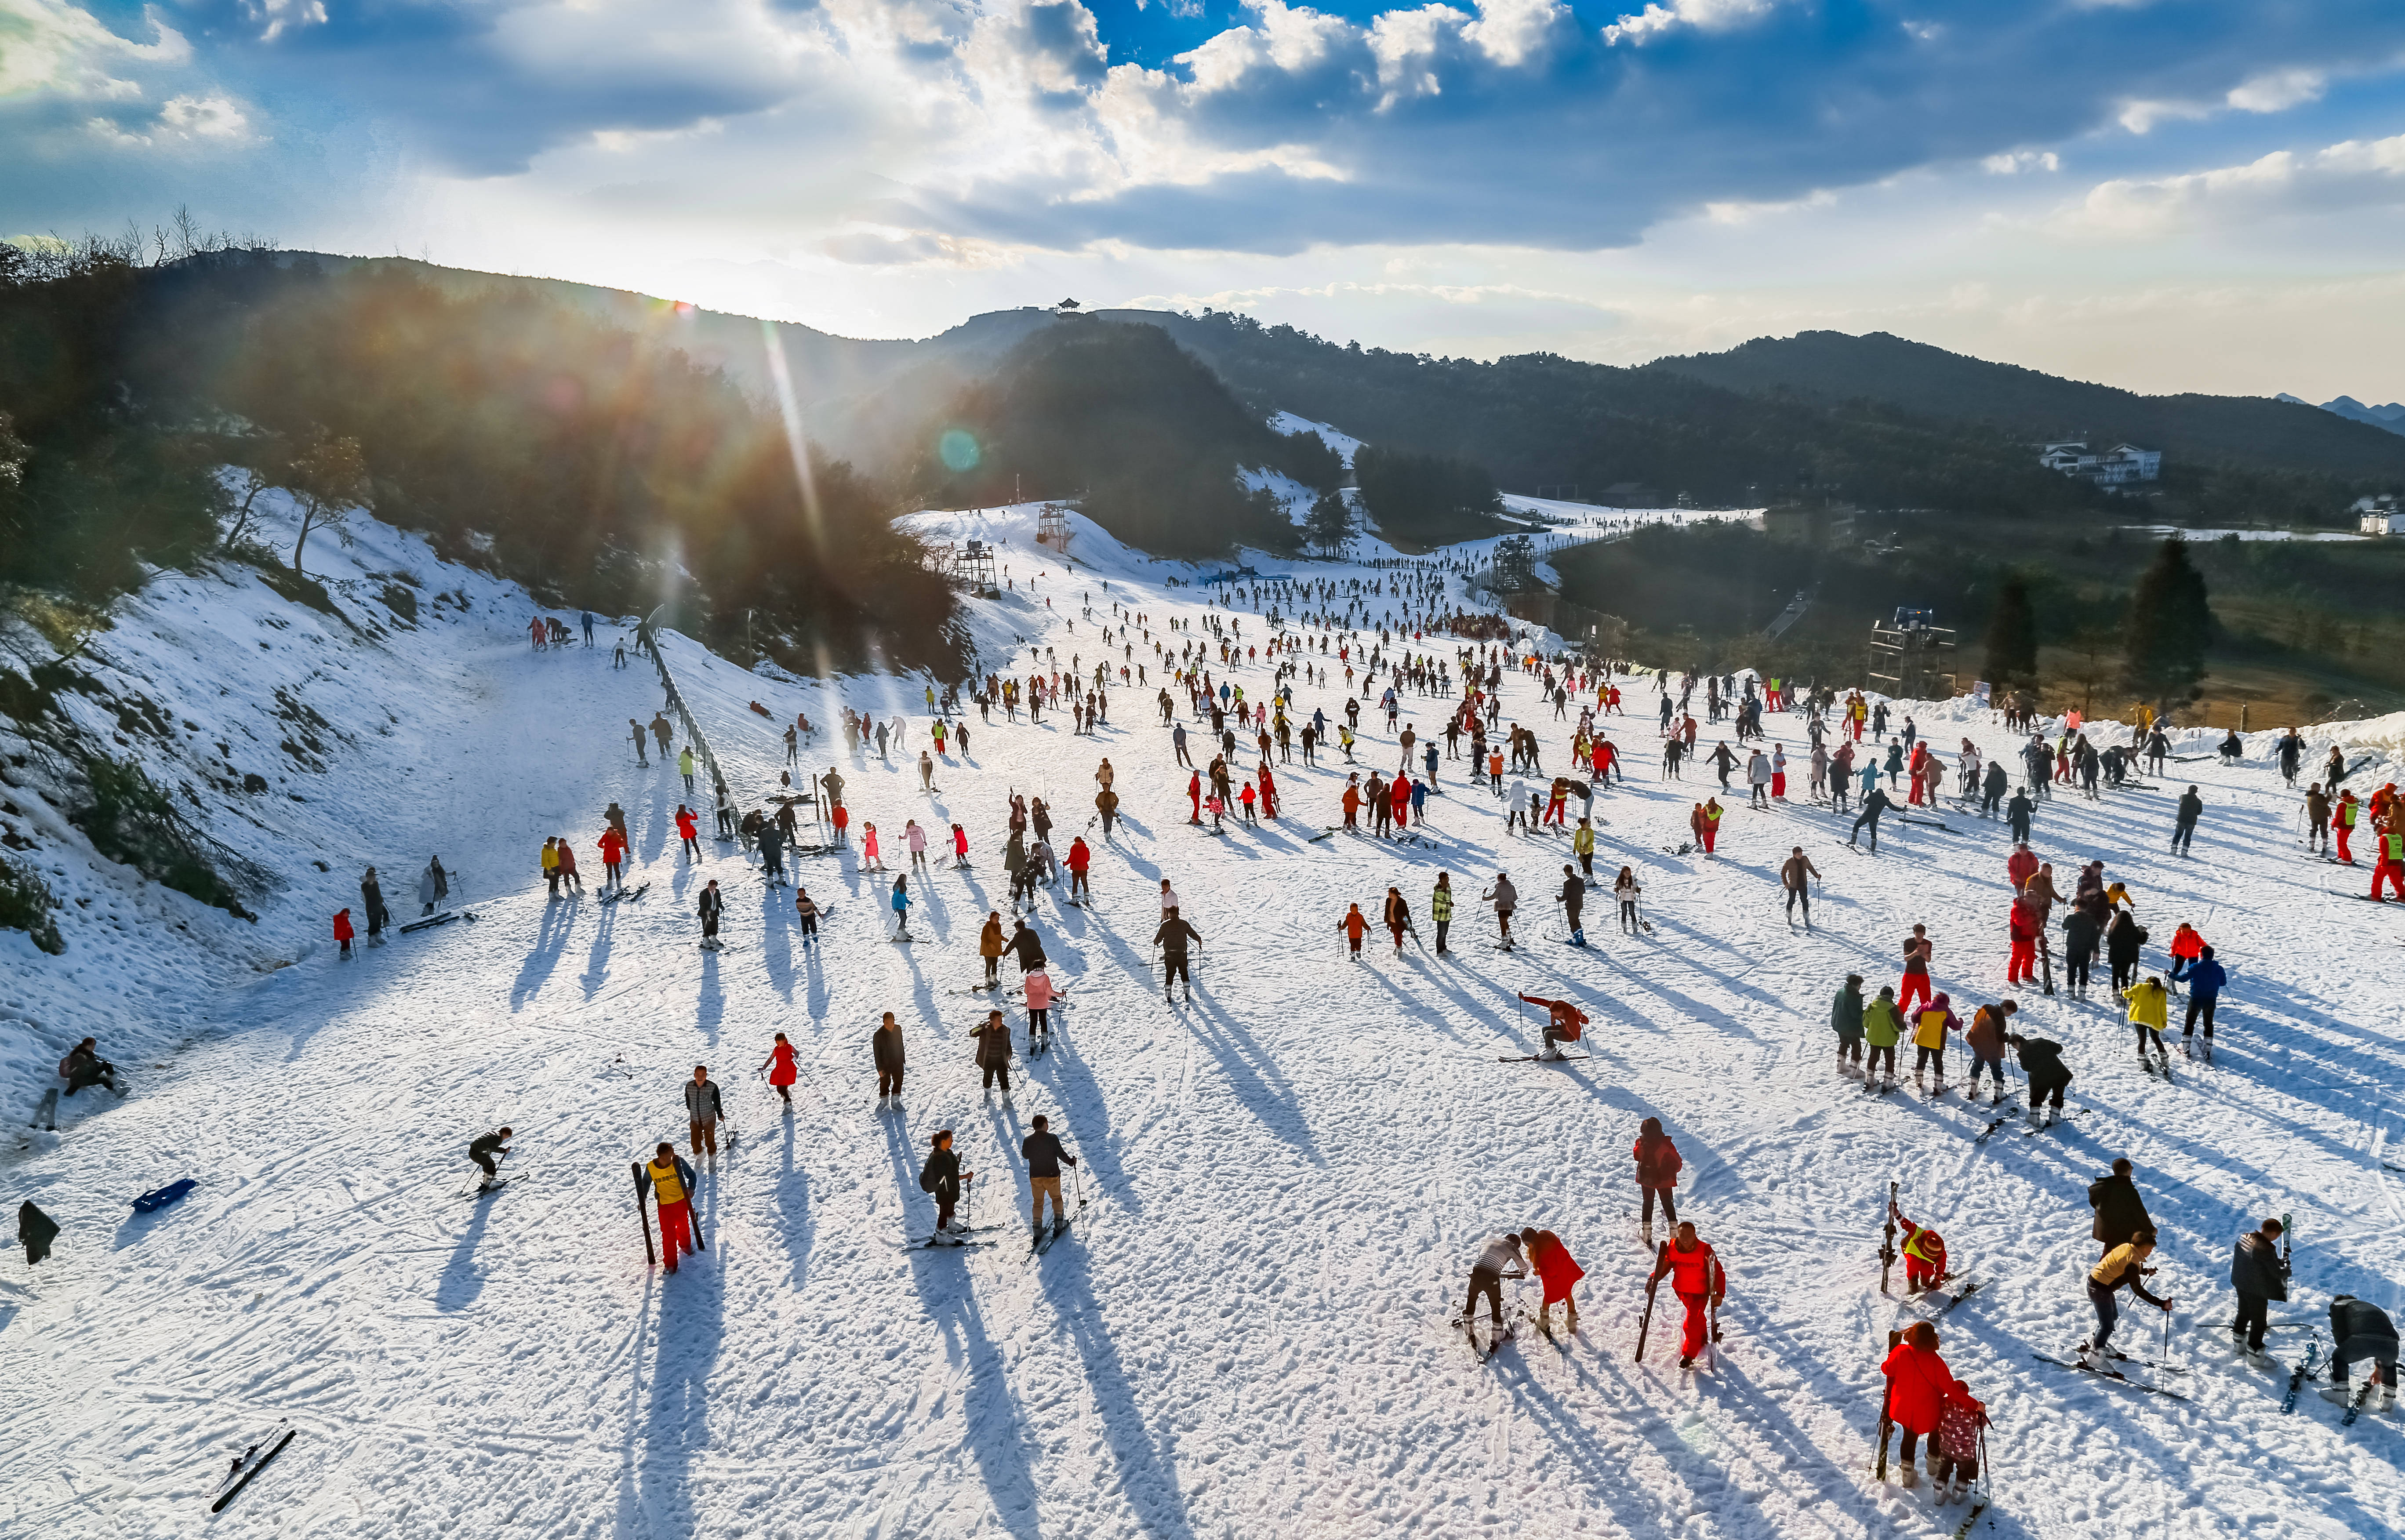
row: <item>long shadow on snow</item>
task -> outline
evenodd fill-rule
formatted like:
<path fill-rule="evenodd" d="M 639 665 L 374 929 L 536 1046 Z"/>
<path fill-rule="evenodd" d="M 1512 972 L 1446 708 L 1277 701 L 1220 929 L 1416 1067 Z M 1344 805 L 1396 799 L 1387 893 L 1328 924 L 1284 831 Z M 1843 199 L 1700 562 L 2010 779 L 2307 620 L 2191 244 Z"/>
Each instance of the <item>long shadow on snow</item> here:
<path fill-rule="evenodd" d="M 607 982 L 609 958 L 612 944 L 618 903 L 599 906 L 596 935 L 588 952 L 588 962 L 582 978 L 584 998 L 589 1002 Z"/>
<path fill-rule="evenodd" d="M 1174 1435 L 1165 1449 L 1150 1432 L 1090 1286 L 1083 1242 L 1074 1229 L 1034 1264 L 1043 1274 L 1043 1288 L 1060 1327 L 1076 1348 L 1128 1501 L 1147 1533 L 1186 1540 L 1193 1533 L 1177 1474 Z"/>
<path fill-rule="evenodd" d="M 648 1403 L 638 1435 L 641 1445 L 635 1470 L 639 1501 L 652 1521 L 668 1526 L 651 1533 L 694 1534 L 701 1528 L 692 1498 L 694 1465 L 711 1449 L 709 1394 L 710 1375 L 724 1344 L 726 1243 L 713 1212 L 701 1218 L 704 1238 L 713 1248 L 683 1258 L 678 1278 L 655 1295 L 654 1338 Z M 714 1181 L 705 1191 L 715 1194 Z"/>
<path fill-rule="evenodd" d="M 511 1005 L 513 1012 L 536 995 L 558 961 L 573 925 L 575 903 L 571 900 L 552 901 L 546 898 L 534 941 L 512 987 Z"/>
<path fill-rule="evenodd" d="M 488 1194 L 475 1198 L 471 1221 L 460 1235 L 443 1268 L 433 1300 L 438 1310 L 448 1312 L 466 1309 L 479 1298 L 485 1279 L 474 1258 L 499 1194 Z"/>
<path fill-rule="evenodd" d="M 1209 987 L 1198 986 L 1195 992 L 1197 1020 L 1189 1029 L 1213 1053 L 1230 1080 L 1237 1099 L 1263 1126 L 1322 1169 L 1328 1163 L 1315 1145 L 1301 1104 L 1270 1055 L 1231 1015 L 1216 1007 Z"/>
<path fill-rule="evenodd" d="M 1113 1127 L 1105 1095 L 1090 1071 L 1070 1033 L 1065 1007 L 1055 1005 L 1050 1046 L 1042 1057 L 1024 1060 L 1024 1077 L 1029 1084 L 1048 1085 L 1062 1109 L 1055 1122 L 1067 1125 L 1050 1129 L 1074 1147 L 1094 1179 L 1099 1193 L 1108 1195 L 1132 1213 L 1142 1214 L 1146 1206 L 1119 1162 L 1121 1144 L 1110 1132 Z M 1076 1138 L 1079 1129 L 1100 1130 L 1099 1137 L 1089 1146 Z"/>
<path fill-rule="evenodd" d="M 806 1281 L 814 1236 L 814 1225 L 808 1171 L 795 1163 L 795 1117 L 782 1117 L 779 1169 L 773 1189 L 773 1201 L 779 1219 L 777 1229 L 790 1262 L 789 1287 L 798 1291 Z"/>

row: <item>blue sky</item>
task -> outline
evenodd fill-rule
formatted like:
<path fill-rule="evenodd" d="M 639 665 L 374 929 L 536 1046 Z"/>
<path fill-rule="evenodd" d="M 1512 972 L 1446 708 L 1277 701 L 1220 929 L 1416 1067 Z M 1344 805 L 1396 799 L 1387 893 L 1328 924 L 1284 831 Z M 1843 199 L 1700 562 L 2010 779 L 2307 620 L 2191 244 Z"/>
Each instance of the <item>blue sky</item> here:
<path fill-rule="evenodd" d="M 1880 330 L 2136 388 L 2405 397 L 2405 5 L 2351 0 L 1640 0 L 1310 7 L 1211 0 L 963 4 L 955 0 L 104 0 L 0 1 L 0 235 L 114 229 L 187 205 L 205 223 L 305 245 L 606 282 L 865 335 L 925 335 L 978 311 L 1075 295 L 1090 304 L 1217 305 L 1385 345 L 1477 356 L 1543 349 L 1621 363 L 1816 327 Z"/>

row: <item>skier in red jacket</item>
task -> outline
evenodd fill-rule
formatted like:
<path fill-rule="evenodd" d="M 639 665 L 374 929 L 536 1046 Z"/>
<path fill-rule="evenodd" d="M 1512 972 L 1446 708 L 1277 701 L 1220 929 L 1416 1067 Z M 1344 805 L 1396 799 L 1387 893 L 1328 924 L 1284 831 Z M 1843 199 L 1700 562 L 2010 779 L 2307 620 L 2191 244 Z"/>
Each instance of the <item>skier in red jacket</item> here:
<path fill-rule="evenodd" d="M 1666 1134 L 1657 1116 L 1644 1119 L 1633 1151 L 1637 1167 L 1637 1177 L 1642 1195 L 1640 1227 L 1643 1243 L 1651 1248 L 1653 1207 L 1658 1195 L 1667 1224 L 1678 1225 L 1671 1193 L 1683 1162 L 1672 1141 Z"/>
<path fill-rule="evenodd" d="M 1544 1058 L 1563 1057 L 1557 1046 L 1559 1043 L 1579 1041 L 1589 1016 L 1569 1001 L 1522 994 L 1518 998 L 1525 1002 L 1537 1004 L 1548 1009 L 1549 1020 L 1543 1031 L 1543 1047 L 1539 1057 Z"/>
<path fill-rule="evenodd" d="M 1537 1315 L 1540 1330 L 1551 1335 L 1550 1311 L 1557 1301 L 1565 1307 L 1565 1330 L 1576 1333 L 1579 1314 L 1570 1291 L 1585 1276 L 1582 1268 L 1577 1264 L 1554 1232 L 1529 1227 L 1520 1234 L 1526 1256 L 1542 1281 L 1542 1303 Z"/>
<path fill-rule="evenodd" d="M 1066 858 L 1066 864 L 1071 874 L 1072 881 L 1071 902 L 1076 902 L 1081 897 L 1091 898 L 1088 886 L 1088 875 L 1092 853 L 1080 835 L 1074 838 Z"/>
<path fill-rule="evenodd" d="M 2010 943 L 2007 985 L 2018 985 L 2033 981 L 2035 977 L 2035 949 L 2041 934 L 2038 907 L 2024 894 L 2016 897 L 2008 910 L 2008 931 Z"/>
<path fill-rule="evenodd" d="M 2007 860 L 2007 874 L 2009 879 L 2017 893 L 2026 888 L 2030 880 L 2038 871 L 2040 863 L 2024 840 L 2018 843 Z"/>
<path fill-rule="evenodd" d="M 680 803 L 675 812 L 674 820 L 679 833 L 684 853 L 697 862 L 699 856 L 697 838 L 697 823 L 695 816 L 689 808 Z"/>
<path fill-rule="evenodd" d="M 348 958 L 352 955 L 352 942 L 356 933 L 349 917 L 351 912 L 346 908 L 340 911 L 333 917 L 332 925 L 333 935 L 340 945 L 340 957 Z"/>
<path fill-rule="evenodd" d="M 1709 1319 L 1708 1309 L 1716 1310 L 1725 1296 L 1725 1274 L 1710 1246 L 1699 1239 L 1693 1222 L 1681 1222 L 1674 1239 L 1663 1245 L 1647 1285 L 1649 1297 L 1654 1294 L 1662 1278 L 1668 1275 L 1685 1309 L 1680 1367 L 1688 1368 L 1704 1349 Z"/>
<path fill-rule="evenodd" d="M 1984 1407 L 1951 1373 L 1938 1354 L 1939 1339 L 1934 1325 L 1921 1321 L 1909 1328 L 1880 1367 L 1890 1382 L 1887 1415 L 1904 1431 L 1901 1483 L 1908 1488 L 1918 1483 L 1913 1463 L 1919 1439 L 1930 1437 L 1927 1463 L 1939 1503 L 1961 1497 L 1976 1474 L 1976 1430 L 1988 1423 Z M 1954 1446 L 1949 1453 L 1941 1443 Z"/>

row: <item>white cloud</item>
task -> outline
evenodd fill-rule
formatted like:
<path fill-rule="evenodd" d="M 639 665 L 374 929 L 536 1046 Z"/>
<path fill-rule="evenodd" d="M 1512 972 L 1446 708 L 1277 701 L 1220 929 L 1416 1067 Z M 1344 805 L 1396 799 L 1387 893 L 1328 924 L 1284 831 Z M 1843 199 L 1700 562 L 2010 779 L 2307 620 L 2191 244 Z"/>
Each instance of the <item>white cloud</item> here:
<path fill-rule="evenodd" d="M 322 0 L 244 0 L 243 10 L 255 25 L 260 25 L 260 40 L 273 42 L 287 31 L 325 23 L 328 18 Z"/>
<path fill-rule="evenodd" d="M 2060 158 L 2055 152 L 2016 151 L 1988 156 L 1979 162 L 1983 170 L 1992 175 L 2007 175 L 2032 171 L 2055 172 L 2060 170 Z"/>
<path fill-rule="evenodd" d="M 2320 71 L 2306 69 L 2285 69 L 2252 78 L 2229 91 L 2226 100 L 2230 108 L 2258 114 L 2272 113 L 2321 99 L 2326 87 L 2326 77 Z"/>
<path fill-rule="evenodd" d="M 1626 42 L 1638 47 L 1683 25 L 1708 33 L 1732 30 L 1765 15 L 1773 8 L 1772 0 L 1670 0 L 1670 4 L 1649 3 L 1640 14 L 1624 15 L 1602 29 L 1602 38 L 1610 46 Z"/>
<path fill-rule="evenodd" d="M 57 0 L 0 0 L 0 98 L 44 93 L 74 100 L 127 100 L 140 97 L 139 87 L 114 75 L 114 67 L 130 64 L 161 67 L 181 66 L 191 60 L 191 46 L 182 35 L 166 26 L 153 8 L 144 12 L 159 40 L 146 46 L 117 35 L 82 7 Z"/>
<path fill-rule="evenodd" d="M 2181 229 L 2303 214 L 2322 214 L 2376 206 L 2405 204 L 2405 134 L 2375 141 L 2347 141 L 2307 154 L 2280 150 L 2242 165 L 2156 179 L 2116 179 L 2097 185 L 2078 205 L 2057 216 L 2051 226 L 2061 232 L 2120 237 L 2155 237 Z"/>

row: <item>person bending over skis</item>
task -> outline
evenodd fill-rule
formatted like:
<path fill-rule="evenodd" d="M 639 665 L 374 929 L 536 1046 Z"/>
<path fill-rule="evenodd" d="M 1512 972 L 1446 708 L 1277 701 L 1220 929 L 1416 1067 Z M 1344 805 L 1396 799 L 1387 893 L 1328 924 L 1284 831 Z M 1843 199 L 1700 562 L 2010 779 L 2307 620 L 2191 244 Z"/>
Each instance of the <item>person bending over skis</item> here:
<path fill-rule="evenodd" d="M 1549 1021 L 1543 1030 L 1543 1046 L 1539 1057 L 1557 1060 L 1564 1057 L 1557 1046 L 1560 1043 L 1579 1041 L 1589 1016 L 1568 1001 L 1523 994 L 1518 997 L 1523 1001 L 1545 1007 L 1549 1013 Z"/>
<path fill-rule="evenodd" d="M 1917 1295 L 1927 1291 L 1949 1276 L 1945 1242 L 1937 1231 L 1910 1222 L 1892 1198 L 1890 1207 L 1892 1215 L 1906 1233 L 1903 1252 L 1906 1267 L 1906 1295 Z"/>

